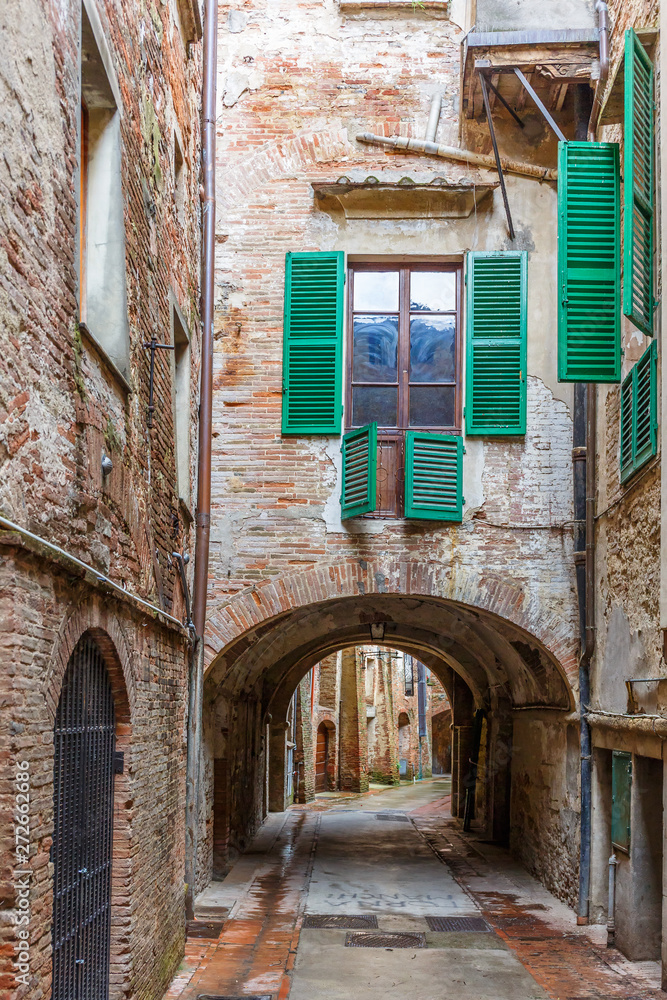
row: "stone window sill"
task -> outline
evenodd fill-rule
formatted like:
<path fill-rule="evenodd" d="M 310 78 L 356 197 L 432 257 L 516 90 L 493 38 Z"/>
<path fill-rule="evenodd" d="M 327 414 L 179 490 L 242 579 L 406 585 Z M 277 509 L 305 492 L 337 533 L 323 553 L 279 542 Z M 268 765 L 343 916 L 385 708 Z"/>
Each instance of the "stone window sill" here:
<path fill-rule="evenodd" d="M 124 374 L 119 369 L 115 362 L 111 359 L 95 336 L 84 322 L 79 322 L 79 328 L 81 333 L 99 356 L 104 366 L 114 380 L 126 395 L 130 395 L 132 391 L 131 386 Z"/>
<path fill-rule="evenodd" d="M 450 0 L 339 0 L 339 8 L 343 11 L 384 10 L 384 11 L 396 9 L 405 12 L 412 12 L 417 13 L 425 11 L 429 11 L 446 14 L 449 8 Z"/>

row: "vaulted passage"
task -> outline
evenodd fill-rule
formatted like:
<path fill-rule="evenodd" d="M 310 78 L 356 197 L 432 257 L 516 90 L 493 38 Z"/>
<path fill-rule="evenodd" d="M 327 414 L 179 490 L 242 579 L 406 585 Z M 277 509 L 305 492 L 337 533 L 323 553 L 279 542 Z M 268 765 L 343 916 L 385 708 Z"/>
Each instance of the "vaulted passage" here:
<path fill-rule="evenodd" d="M 214 870 L 218 878 L 247 846 L 268 812 L 281 812 L 294 802 L 308 803 L 315 792 L 364 792 L 373 781 L 394 783 L 432 773 L 433 743 L 437 739 L 438 766 L 451 774 L 451 800 L 447 812 L 491 841 L 508 847 L 536 874 L 565 897 L 574 893 L 577 878 L 578 818 L 575 791 L 564 779 L 578 768 L 578 736 L 571 689 L 565 667 L 543 641 L 509 619 L 486 609 L 427 595 L 372 594 L 308 604 L 261 622 L 232 641 L 212 662 L 205 680 L 204 715 L 205 779 L 201 789 L 202 828 L 199 845 L 199 890 L 204 889 Z M 442 693 L 441 708 L 447 711 L 432 729 L 437 706 L 429 708 L 427 727 L 417 691 L 429 675 Z M 414 701 L 400 705 L 385 673 L 392 656 L 401 660 L 405 693 L 414 680 Z M 380 732 L 371 690 L 388 710 L 391 747 L 375 745 Z M 319 663 L 317 693 L 311 671 Z"/>

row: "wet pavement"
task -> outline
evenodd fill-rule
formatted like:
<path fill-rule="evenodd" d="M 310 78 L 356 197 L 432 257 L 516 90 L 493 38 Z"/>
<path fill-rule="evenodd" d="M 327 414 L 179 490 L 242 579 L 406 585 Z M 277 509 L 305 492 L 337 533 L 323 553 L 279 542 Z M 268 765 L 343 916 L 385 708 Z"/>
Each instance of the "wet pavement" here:
<path fill-rule="evenodd" d="M 450 816 L 447 779 L 436 779 L 394 789 L 373 788 L 369 795 L 320 795 L 314 804 L 270 815 L 249 851 L 239 859 L 223 882 L 215 883 L 198 899 L 197 913 L 201 920 L 228 913 L 218 940 L 188 939 L 184 962 L 164 1000 L 194 1000 L 201 996 L 235 997 L 260 996 L 269 1000 L 364 1000 L 368 998 L 427 1000 L 580 1000 L 588 999 L 667 1000 L 659 987 L 659 963 L 628 963 L 616 950 L 606 948 L 604 927 L 577 928 L 574 913 L 552 896 L 501 849 L 461 832 Z M 353 919 L 362 929 L 310 927 L 313 915 Z M 433 928 L 432 919 L 450 918 L 445 930 Z M 402 948 L 396 938 L 376 939 L 387 934 L 409 935 Z"/>

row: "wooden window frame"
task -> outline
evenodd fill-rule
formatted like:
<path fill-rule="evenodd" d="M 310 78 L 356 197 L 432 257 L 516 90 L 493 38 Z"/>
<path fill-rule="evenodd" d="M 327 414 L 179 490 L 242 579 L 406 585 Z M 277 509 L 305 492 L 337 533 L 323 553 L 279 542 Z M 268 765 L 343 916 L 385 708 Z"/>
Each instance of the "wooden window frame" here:
<path fill-rule="evenodd" d="M 367 518 L 396 519 L 404 517 L 405 493 L 404 483 L 405 467 L 405 444 L 407 431 L 458 435 L 462 435 L 463 410 L 463 260 L 437 262 L 432 260 L 384 260 L 348 261 L 345 349 L 345 411 L 344 424 L 346 434 L 363 426 L 352 424 L 354 280 L 355 273 L 361 271 L 399 271 L 399 319 L 397 400 L 397 426 L 393 428 L 377 427 L 378 457 L 382 452 L 382 444 L 393 444 L 395 449 L 395 488 L 390 493 L 394 502 L 392 507 L 382 505 L 383 489 L 379 490 L 377 511 L 362 516 Z M 454 424 L 447 426 L 409 426 L 409 402 L 410 384 L 409 377 L 410 321 L 409 278 L 412 270 L 454 273 L 456 277 L 455 310 L 455 370 L 453 383 L 419 383 L 420 386 L 439 385 L 453 385 L 455 390 L 454 413 Z M 379 456 L 378 469 L 381 473 L 383 466 Z M 372 315 L 374 311 L 364 310 L 364 314 Z"/>
<path fill-rule="evenodd" d="M 87 212 L 88 190 L 89 152 L 89 113 L 86 103 L 82 97 L 80 107 L 80 160 L 79 183 L 79 252 L 78 256 L 79 274 L 79 322 L 86 323 L 86 285 L 87 275 L 86 271 L 87 255 Z"/>

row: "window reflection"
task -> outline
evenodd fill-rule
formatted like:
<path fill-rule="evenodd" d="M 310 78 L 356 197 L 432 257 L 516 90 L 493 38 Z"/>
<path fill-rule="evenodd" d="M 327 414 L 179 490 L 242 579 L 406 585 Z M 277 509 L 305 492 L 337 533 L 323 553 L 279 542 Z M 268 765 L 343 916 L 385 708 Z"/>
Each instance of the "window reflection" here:
<path fill-rule="evenodd" d="M 361 315 L 354 317 L 353 342 L 353 381 L 358 382 L 397 382 L 398 317 Z"/>
<path fill-rule="evenodd" d="M 399 271 L 371 271 L 361 270 L 354 273 L 354 288 L 353 305 L 354 311 L 387 312 L 397 312 L 399 307 Z"/>
<path fill-rule="evenodd" d="M 410 309 L 416 311 L 444 312 L 456 310 L 456 276 L 453 272 L 431 271 L 417 271 L 413 270 L 410 274 Z"/>
<path fill-rule="evenodd" d="M 455 316 L 420 316 L 410 318 L 410 382 L 453 382 L 455 378 Z"/>

